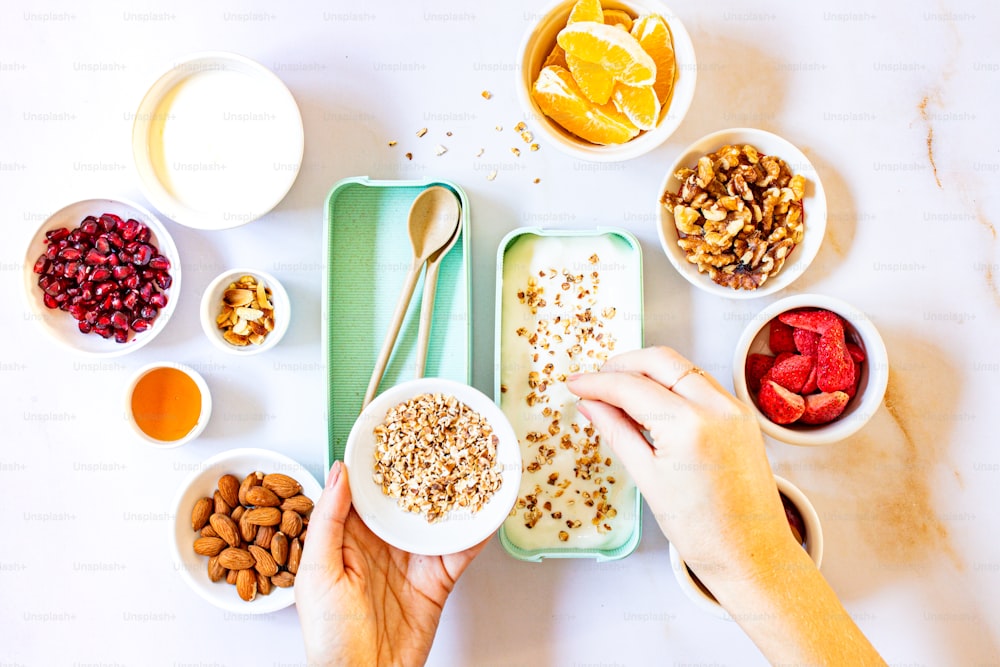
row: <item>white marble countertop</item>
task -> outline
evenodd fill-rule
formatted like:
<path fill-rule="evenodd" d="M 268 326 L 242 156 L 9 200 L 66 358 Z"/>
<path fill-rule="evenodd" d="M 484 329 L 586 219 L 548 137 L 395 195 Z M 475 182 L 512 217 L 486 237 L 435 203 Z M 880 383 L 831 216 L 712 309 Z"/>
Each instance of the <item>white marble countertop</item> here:
<path fill-rule="evenodd" d="M 635 233 L 644 247 L 646 342 L 671 344 L 731 385 L 731 350 L 746 320 L 785 293 L 818 292 L 844 299 L 870 315 L 888 344 L 891 374 L 886 403 L 857 436 L 816 450 L 768 443 L 773 465 L 812 498 L 826 528 L 824 571 L 850 611 L 892 665 L 996 665 L 1000 660 L 1000 532 L 997 398 L 1000 369 L 1000 254 L 996 232 L 1000 167 L 1000 54 L 994 36 L 1000 12 L 992 3 L 770 3 L 760 10 L 732 1 L 674 6 L 693 38 L 699 61 L 696 98 L 681 128 L 657 151 L 622 164 L 576 162 L 549 147 L 514 158 L 512 126 L 523 117 L 514 92 L 515 49 L 539 7 L 532 2 L 207 3 L 184 0 L 149 9 L 123 3 L 19 2 L 0 11 L 0 217 L 7 242 L 0 245 L 0 413 L 5 432 L 0 441 L 0 590 L 0 665 L 294 665 L 304 661 L 295 609 L 255 617 L 223 613 L 196 596 L 172 569 L 168 546 L 171 501 L 181 481 L 206 457 L 229 448 L 251 445 L 282 450 L 321 478 L 326 434 L 320 310 L 324 197 L 340 178 L 451 179 L 467 191 L 472 210 L 474 385 L 492 388 L 495 255 L 498 240 L 512 228 L 622 226 Z M 300 105 L 307 139 L 303 170 L 285 201 L 267 217 L 235 230 L 207 233 L 166 222 L 182 254 L 184 282 L 174 320 L 155 341 L 131 355 L 97 362 L 67 352 L 42 335 L 24 305 L 21 270 L 27 240 L 45 216 L 69 202 L 95 197 L 141 198 L 131 160 L 131 116 L 145 90 L 173 58 L 200 50 L 232 50 L 256 59 L 283 78 Z M 429 663 L 435 665 L 745 665 L 765 662 L 735 624 L 705 615 L 684 598 L 670 571 L 666 542 L 647 515 L 642 543 L 626 560 L 600 565 L 587 561 L 516 562 L 494 541 L 472 566 L 448 604 Z M 652 212 L 667 165 L 686 145 L 710 131 L 738 125 L 772 130 L 798 145 L 817 166 L 831 210 L 825 242 L 812 268 L 781 294 L 747 301 L 720 300 L 694 290 L 672 269 L 659 246 Z M 197 325 L 198 298 L 212 276 L 235 264 L 258 266 L 283 280 L 295 305 L 291 329 L 277 349 L 240 360 L 213 349 Z M 164 358 L 191 364 L 208 378 L 217 407 L 201 438 L 180 450 L 154 451 L 131 436 L 120 414 L 124 382 L 137 367 Z"/>

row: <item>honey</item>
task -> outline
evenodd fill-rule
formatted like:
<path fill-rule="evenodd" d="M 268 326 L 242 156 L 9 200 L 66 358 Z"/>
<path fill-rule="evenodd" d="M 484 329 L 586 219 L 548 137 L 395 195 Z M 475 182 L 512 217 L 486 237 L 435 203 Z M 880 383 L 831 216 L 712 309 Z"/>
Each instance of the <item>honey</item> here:
<path fill-rule="evenodd" d="M 145 374 L 139 379 L 132 393 L 130 407 L 135 422 L 141 431 L 151 438 L 162 441 L 170 442 L 182 439 L 196 427 L 201 416 L 202 404 L 202 393 L 195 381 L 186 372 L 170 367 L 156 368 Z"/>

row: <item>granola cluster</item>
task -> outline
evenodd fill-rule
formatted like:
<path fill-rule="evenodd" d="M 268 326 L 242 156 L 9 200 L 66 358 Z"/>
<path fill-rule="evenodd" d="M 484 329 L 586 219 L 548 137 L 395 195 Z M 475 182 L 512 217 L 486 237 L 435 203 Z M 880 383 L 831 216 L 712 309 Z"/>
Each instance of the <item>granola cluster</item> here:
<path fill-rule="evenodd" d="M 390 409 L 383 423 L 374 428 L 376 443 L 373 479 L 386 495 L 397 499 L 398 506 L 406 511 L 422 514 L 430 524 L 440 520 L 451 510 L 461 508 L 471 512 L 480 511 L 502 484 L 502 470 L 497 461 L 498 438 L 487 420 L 453 396 L 441 394 L 421 394 Z"/>
<path fill-rule="evenodd" d="M 613 461 L 602 449 L 600 437 L 590 424 L 576 418 L 575 410 L 567 409 L 564 399 L 554 398 L 570 373 L 598 370 L 615 347 L 616 339 L 604 326 L 617 315 L 614 307 L 599 308 L 597 296 L 600 287 L 599 258 L 595 253 L 587 261 L 589 268 L 584 271 L 550 268 L 528 277 L 526 286 L 517 292 L 517 298 L 531 316 L 526 318 L 530 325 L 517 328 L 516 335 L 526 340 L 532 351 L 527 372 L 527 394 L 510 398 L 508 385 L 502 384 L 500 389 L 506 400 L 523 401 L 537 428 L 519 432 L 525 477 L 511 516 L 520 516 L 528 529 L 558 524 L 558 540 L 568 542 L 571 532 L 589 524 L 600 534 L 610 533 L 617 510 L 610 501 L 610 487 L 616 483 L 615 475 L 608 473 Z M 573 412 L 564 418 L 564 410 Z"/>
<path fill-rule="evenodd" d="M 768 278 L 778 274 L 788 256 L 804 235 L 803 200 L 806 182 L 802 175 L 793 175 L 787 163 L 778 157 L 760 154 L 755 147 L 727 145 L 715 152 L 701 157 L 695 168 L 681 168 L 674 176 L 682 184 L 678 192 L 664 192 L 661 203 L 672 213 L 679 235 L 678 244 L 685 252 L 689 262 L 697 265 L 700 272 L 707 273 L 716 284 L 736 289 L 753 290 L 763 285 Z"/>

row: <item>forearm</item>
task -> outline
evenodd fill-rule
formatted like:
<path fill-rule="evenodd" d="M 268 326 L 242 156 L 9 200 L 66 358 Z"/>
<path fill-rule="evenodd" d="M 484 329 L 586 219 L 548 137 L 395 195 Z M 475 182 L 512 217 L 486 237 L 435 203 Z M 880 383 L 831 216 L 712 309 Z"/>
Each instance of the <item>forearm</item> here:
<path fill-rule="evenodd" d="M 884 661 L 847 613 L 836 595 L 804 550 L 794 544 L 756 565 L 757 571 L 749 577 L 725 583 L 714 593 L 733 618 L 744 630 L 772 664 L 793 665 L 847 665 L 856 666 L 885 665 Z"/>

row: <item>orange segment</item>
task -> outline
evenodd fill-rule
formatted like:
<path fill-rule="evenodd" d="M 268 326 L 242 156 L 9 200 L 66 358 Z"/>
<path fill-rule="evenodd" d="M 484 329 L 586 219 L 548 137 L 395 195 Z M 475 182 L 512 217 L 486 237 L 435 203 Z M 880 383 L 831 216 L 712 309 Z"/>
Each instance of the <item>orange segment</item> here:
<path fill-rule="evenodd" d="M 567 53 L 586 61 L 598 64 L 610 72 L 615 79 L 629 85 L 638 86 L 652 84 L 656 78 L 656 64 L 652 57 L 645 52 L 637 39 L 630 34 L 617 27 L 589 21 L 584 21 L 568 25 L 557 35 L 557 42 Z"/>
<path fill-rule="evenodd" d="M 585 140 L 600 145 L 625 143 L 637 135 L 639 131 L 628 119 L 625 115 L 617 111 L 611 103 L 600 106 L 595 105 L 585 97 L 569 71 L 557 66 L 550 66 L 542 69 L 532 91 L 532 96 L 545 115 L 573 134 Z"/>
<path fill-rule="evenodd" d="M 565 54 L 568 69 L 583 93 L 589 100 L 599 105 L 605 104 L 610 100 L 615 82 L 613 76 L 599 64 L 589 62 L 569 54 Z"/>
<path fill-rule="evenodd" d="M 623 10 L 615 9 L 604 10 L 603 18 L 603 22 L 608 25 L 612 25 L 622 27 L 626 32 L 630 32 L 633 26 L 633 19 L 628 13 Z"/>
<path fill-rule="evenodd" d="M 656 66 L 656 76 L 653 84 L 656 95 L 661 105 L 666 103 L 670 96 L 673 87 L 676 65 L 672 40 L 669 28 L 663 18 L 657 15 L 648 15 L 635 20 L 630 34 L 635 37 L 645 52 L 651 56 Z"/>
<path fill-rule="evenodd" d="M 559 66 L 565 69 L 569 68 L 566 58 L 565 51 L 556 43 L 541 67 L 546 67 L 554 65 Z"/>
<path fill-rule="evenodd" d="M 591 21 L 599 23 L 604 23 L 603 11 L 599 0 L 578 0 L 573 7 L 566 24 L 569 24 L 584 21 Z"/>
<path fill-rule="evenodd" d="M 619 82 L 614 85 L 612 99 L 615 107 L 625 115 L 638 128 L 644 130 L 651 130 L 655 128 L 659 115 L 661 106 L 656 94 L 652 85 L 637 87 L 629 86 Z"/>

